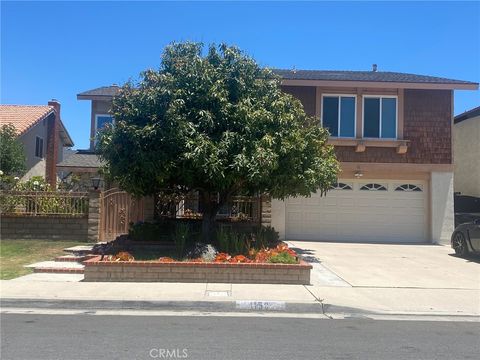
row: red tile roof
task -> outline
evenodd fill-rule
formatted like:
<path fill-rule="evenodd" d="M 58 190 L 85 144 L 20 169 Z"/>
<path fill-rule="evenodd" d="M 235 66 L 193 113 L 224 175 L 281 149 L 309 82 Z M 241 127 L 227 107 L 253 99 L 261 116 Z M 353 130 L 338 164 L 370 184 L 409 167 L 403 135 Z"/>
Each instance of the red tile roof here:
<path fill-rule="evenodd" d="M 0 105 L 0 125 L 2 125 L 10 123 L 14 125 L 19 135 L 23 134 L 33 126 L 54 111 L 53 106 L 43 105 Z"/>

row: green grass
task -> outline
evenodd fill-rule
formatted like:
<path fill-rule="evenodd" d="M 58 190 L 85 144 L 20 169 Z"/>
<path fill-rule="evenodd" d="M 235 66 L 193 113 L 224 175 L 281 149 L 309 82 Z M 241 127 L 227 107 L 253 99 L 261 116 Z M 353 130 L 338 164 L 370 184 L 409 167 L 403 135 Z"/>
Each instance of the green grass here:
<path fill-rule="evenodd" d="M 80 245 L 86 245 L 86 242 L 71 241 L 37 240 L 2 240 L 0 243 L 0 280 L 7 280 L 31 273 L 34 270 L 22 266 L 41 261 L 53 260 L 56 256 L 65 255 L 64 248 Z"/>

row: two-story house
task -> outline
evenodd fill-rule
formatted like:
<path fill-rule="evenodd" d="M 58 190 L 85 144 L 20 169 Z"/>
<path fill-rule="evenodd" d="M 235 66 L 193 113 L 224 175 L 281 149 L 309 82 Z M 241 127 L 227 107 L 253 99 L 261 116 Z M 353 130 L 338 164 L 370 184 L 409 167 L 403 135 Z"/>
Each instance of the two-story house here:
<path fill-rule="evenodd" d="M 320 125 L 329 129 L 331 135 L 330 142 L 334 146 L 341 168 L 337 184 L 323 197 L 316 193 L 309 197 L 299 197 L 267 202 L 262 223 L 274 226 L 283 239 L 292 240 L 415 243 L 433 242 L 444 243 L 449 241 L 454 222 L 452 137 L 454 89 L 478 90 L 478 83 L 429 76 L 377 71 L 375 67 L 372 71 L 274 70 L 282 79 L 282 89 L 301 100 L 307 114 L 317 117 Z M 114 119 L 109 114 L 112 99 L 118 92 L 118 86 L 109 86 L 79 93 L 78 100 L 91 100 L 91 149 L 93 149 L 95 132 Z"/>
<path fill-rule="evenodd" d="M 22 143 L 24 150 L 26 161 L 26 173 L 23 177 L 24 181 L 34 176 L 40 176 L 45 177 L 52 187 L 55 187 L 57 182 L 57 163 L 62 162 L 64 158 L 64 149 L 74 145 L 70 136 L 61 119 L 60 112 L 60 104 L 57 100 L 53 99 L 46 105 L 0 105 L 0 126 L 6 124 L 12 124 L 17 131 L 18 141 Z"/>

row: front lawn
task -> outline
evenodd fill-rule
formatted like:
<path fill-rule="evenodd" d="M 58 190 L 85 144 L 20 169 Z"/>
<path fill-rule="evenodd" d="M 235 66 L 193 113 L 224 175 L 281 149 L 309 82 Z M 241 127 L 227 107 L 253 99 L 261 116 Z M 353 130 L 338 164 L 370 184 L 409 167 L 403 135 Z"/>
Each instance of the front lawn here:
<path fill-rule="evenodd" d="M 65 255 L 64 248 L 80 245 L 86 245 L 86 242 L 72 241 L 35 240 L 2 240 L 0 244 L 0 279 L 7 280 L 31 273 L 32 269 L 22 267 L 36 262 L 43 261 L 53 260 L 56 256 Z"/>

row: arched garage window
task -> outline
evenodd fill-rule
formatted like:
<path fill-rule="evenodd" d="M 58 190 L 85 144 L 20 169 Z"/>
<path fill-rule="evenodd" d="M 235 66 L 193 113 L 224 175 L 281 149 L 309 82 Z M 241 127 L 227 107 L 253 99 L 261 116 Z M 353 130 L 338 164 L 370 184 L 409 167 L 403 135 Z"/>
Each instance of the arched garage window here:
<path fill-rule="evenodd" d="M 370 184 L 366 184 L 360 187 L 360 190 L 369 191 L 386 191 L 387 189 L 387 187 L 383 185 L 375 183 L 368 183 Z"/>
<path fill-rule="evenodd" d="M 343 182 L 337 182 L 332 185 L 331 190 L 352 190 L 353 188 L 351 184 L 341 183 Z"/>
<path fill-rule="evenodd" d="M 420 186 L 412 184 L 402 184 L 395 188 L 395 191 L 399 191 L 414 192 L 421 192 L 422 190 Z"/>

